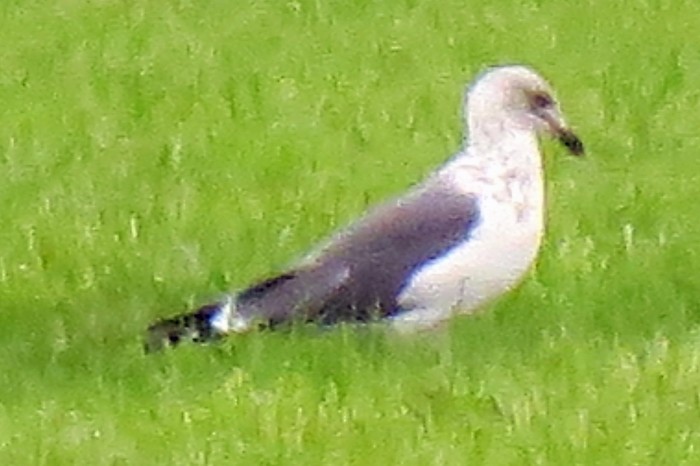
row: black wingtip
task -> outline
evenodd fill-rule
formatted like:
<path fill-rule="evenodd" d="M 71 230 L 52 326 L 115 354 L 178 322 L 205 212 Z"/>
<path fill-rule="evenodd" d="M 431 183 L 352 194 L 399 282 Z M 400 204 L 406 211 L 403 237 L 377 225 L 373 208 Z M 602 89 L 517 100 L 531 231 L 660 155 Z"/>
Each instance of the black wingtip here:
<path fill-rule="evenodd" d="M 144 344 L 144 353 L 149 354 L 154 353 L 169 347 L 174 347 L 185 341 L 190 341 L 201 343 L 215 340 L 219 335 L 211 324 L 212 317 L 221 310 L 218 304 L 204 306 L 191 313 L 181 314 L 171 318 L 162 319 L 153 323 L 147 328 Z"/>

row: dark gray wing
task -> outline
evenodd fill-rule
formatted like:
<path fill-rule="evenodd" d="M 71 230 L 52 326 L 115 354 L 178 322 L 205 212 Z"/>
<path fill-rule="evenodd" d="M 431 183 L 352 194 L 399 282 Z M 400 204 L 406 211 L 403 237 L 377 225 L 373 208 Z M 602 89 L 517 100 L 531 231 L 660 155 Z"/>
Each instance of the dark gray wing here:
<path fill-rule="evenodd" d="M 394 314 L 398 311 L 396 299 L 415 271 L 423 264 L 442 255 L 466 239 L 479 221 L 478 203 L 474 196 L 462 193 L 436 182 L 413 192 L 407 196 L 382 205 L 355 224 L 340 233 L 312 260 L 288 272 L 250 287 L 237 296 L 237 310 L 242 316 L 261 319 L 273 324 L 293 319 L 314 320 L 324 323 L 333 323 L 343 321 L 362 321 Z"/>

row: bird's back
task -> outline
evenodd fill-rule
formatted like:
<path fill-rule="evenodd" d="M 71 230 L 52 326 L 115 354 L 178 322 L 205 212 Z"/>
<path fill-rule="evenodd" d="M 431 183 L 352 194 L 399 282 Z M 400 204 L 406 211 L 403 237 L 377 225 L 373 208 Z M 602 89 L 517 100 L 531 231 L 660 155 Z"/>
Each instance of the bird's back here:
<path fill-rule="evenodd" d="M 299 303 L 304 303 L 303 318 L 328 323 L 343 321 L 362 321 L 394 314 L 400 311 L 396 298 L 418 269 L 463 242 L 479 221 L 478 207 L 473 196 L 455 191 L 449 186 L 438 183 L 427 183 L 405 196 L 380 205 L 354 224 L 334 236 L 322 249 L 282 276 L 291 277 L 283 280 L 273 279 L 273 287 L 258 284 L 238 295 L 238 312 L 244 315 L 269 315 L 272 321 L 286 320 L 288 316 L 299 315 Z"/>

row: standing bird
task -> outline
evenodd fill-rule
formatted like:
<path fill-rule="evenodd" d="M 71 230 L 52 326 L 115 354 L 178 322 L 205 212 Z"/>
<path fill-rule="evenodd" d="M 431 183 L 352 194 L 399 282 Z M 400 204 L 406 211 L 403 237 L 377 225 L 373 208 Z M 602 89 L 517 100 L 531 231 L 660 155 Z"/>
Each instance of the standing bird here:
<path fill-rule="evenodd" d="M 583 155 L 582 141 L 567 127 L 547 82 L 531 69 L 523 66 L 493 67 L 480 75 L 468 89 L 464 104 L 468 137 L 462 149 L 445 164 L 403 195 L 370 210 L 363 218 L 341 231 L 287 271 L 190 313 L 158 321 L 148 328 L 146 351 L 152 351 L 187 340 L 206 341 L 231 333 L 242 333 L 262 326 L 273 327 L 293 321 L 327 324 L 381 320 L 401 329 L 417 329 L 431 327 L 457 314 L 467 314 L 517 285 L 535 260 L 544 230 L 544 185 L 541 156 L 537 136 L 544 133 L 554 136 L 574 155 Z"/>

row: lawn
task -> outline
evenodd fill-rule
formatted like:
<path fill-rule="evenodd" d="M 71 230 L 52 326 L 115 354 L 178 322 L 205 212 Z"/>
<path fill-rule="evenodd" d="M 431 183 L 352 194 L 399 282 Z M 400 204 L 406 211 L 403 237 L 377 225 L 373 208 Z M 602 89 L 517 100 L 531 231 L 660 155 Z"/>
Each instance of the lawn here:
<path fill-rule="evenodd" d="M 492 2 L 252 1 L 6 0 L 0 10 L 0 465 L 425 464 L 700 464 L 700 291 L 698 287 L 700 219 L 700 56 L 697 52 L 699 3 L 691 1 L 514 1 Z M 142 354 L 143 329 L 155 318 L 170 315 L 280 270 L 311 245 L 360 214 L 368 206 L 410 186 L 456 151 L 462 138 L 460 104 L 465 84 L 488 64 L 530 63 L 552 81 L 568 119 L 587 145 L 588 158 L 574 160 L 553 142 L 544 141 L 549 204 L 547 237 L 537 265 L 520 288 L 473 317 L 461 318 L 436 333 L 399 338 L 376 329 L 347 328 L 250 334 L 210 347 L 190 346 L 152 356 Z"/>

